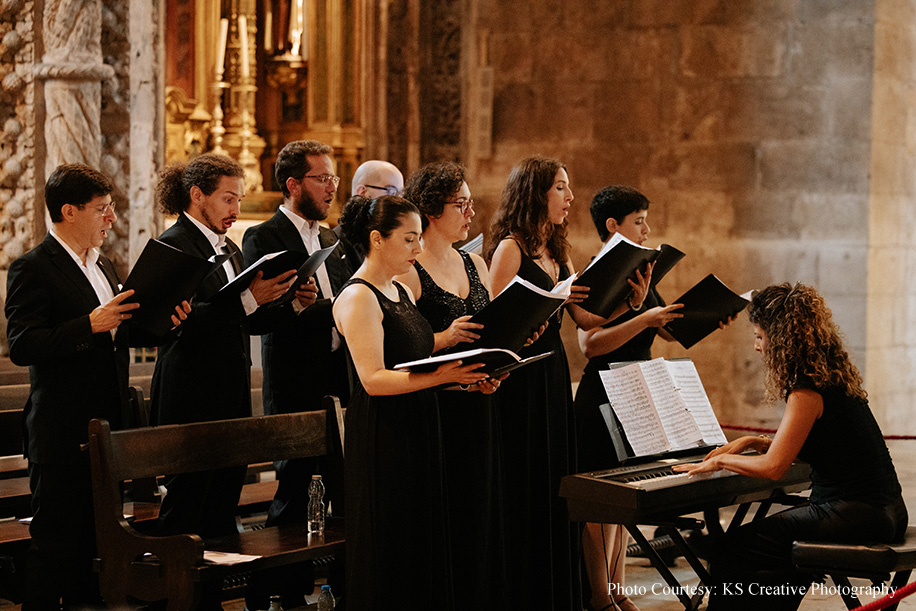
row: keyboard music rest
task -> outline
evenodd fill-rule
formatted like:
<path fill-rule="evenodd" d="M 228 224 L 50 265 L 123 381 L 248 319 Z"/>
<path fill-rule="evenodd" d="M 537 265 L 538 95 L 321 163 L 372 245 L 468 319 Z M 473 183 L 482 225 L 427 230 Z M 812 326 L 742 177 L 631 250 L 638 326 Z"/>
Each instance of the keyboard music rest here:
<path fill-rule="evenodd" d="M 682 478 L 661 478 L 662 486 L 648 478 L 649 485 L 641 486 L 639 480 L 630 482 L 620 481 L 622 475 L 633 475 L 683 462 L 697 462 L 685 459 L 634 467 L 627 467 L 565 476 L 561 481 L 560 496 L 566 498 L 571 521 L 602 523 L 639 524 L 651 523 L 712 508 L 723 507 L 764 500 L 772 496 L 805 491 L 810 485 L 810 467 L 803 463 L 794 463 L 778 482 L 734 474 L 694 480 Z"/>

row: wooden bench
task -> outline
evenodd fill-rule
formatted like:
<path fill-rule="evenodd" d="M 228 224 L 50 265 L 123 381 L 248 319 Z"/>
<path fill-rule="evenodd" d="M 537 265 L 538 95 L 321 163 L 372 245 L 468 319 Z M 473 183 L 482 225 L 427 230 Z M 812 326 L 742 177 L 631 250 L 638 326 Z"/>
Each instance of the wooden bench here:
<path fill-rule="evenodd" d="M 287 459 L 327 454 L 328 422 L 324 412 L 301 413 L 117 431 L 112 432 L 106 421 L 94 420 L 90 423 L 89 445 L 92 466 L 98 552 L 97 565 L 103 597 L 113 607 L 126 605 L 129 597 L 143 601 L 168 600 L 167 609 L 187 611 L 197 605 L 203 581 L 221 580 L 230 575 L 301 562 L 342 552 L 344 548 L 343 528 L 329 526 L 323 535 L 309 535 L 303 525 L 267 528 L 242 532 L 218 539 L 204 541 L 193 533 L 162 537 L 146 536 L 134 528 L 123 516 L 121 483 L 129 480 Z M 260 556 L 255 560 L 229 566 L 209 564 L 203 558 L 204 550 Z"/>
<path fill-rule="evenodd" d="M 882 585 L 890 589 L 896 590 L 906 585 L 916 564 L 916 526 L 908 526 L 903 542 L 891 544 L 846 544 L 796 541 L 792 546 L 792 562 L 800 571 L 830 576 L 848 609 L 854 609 L 862 605 L 849 581 L 849 577 L 869 579 L 878 590 Z M 890 611 L 895 611 L 900 601 L 885 608 Z"/>

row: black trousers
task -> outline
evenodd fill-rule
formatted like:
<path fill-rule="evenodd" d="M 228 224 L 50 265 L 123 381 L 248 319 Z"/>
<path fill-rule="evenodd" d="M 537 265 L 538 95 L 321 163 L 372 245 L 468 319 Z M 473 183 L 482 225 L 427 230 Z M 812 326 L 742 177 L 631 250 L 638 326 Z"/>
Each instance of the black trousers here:
<path fill-rule="evenodd" d="M 800 540 L 845 543 L 894 542 L 902 537 L 907 526 L 907 512 L 903 499 L 899 499 L 887 506 L 877 506 L 859 501 L 837 501 L 802 505 L 728 531 L 715 545 L 710 560 L 710 571 L 713 578 L 713 589 L 707 611 L 793 611 L 797 609 L 813 579 L 812 575 L 796 571 L 791 562 L 791 547 L 794 541 Z"/>
<path fill-rule="evenodd" d="M 91 480 L 88 456 L 84 453 L 71 463 L 59 464 L 39 464 L 28 462 L 33 517 L 30 527 L 31 540 L 26 560 L 25 590 L 22 610 L 27 611 L 59 610 L 62 603 L 65 608 L 81 609 L 102 603 L 97 576 L 92 569 L 92 561 L 96 552 Z"/>

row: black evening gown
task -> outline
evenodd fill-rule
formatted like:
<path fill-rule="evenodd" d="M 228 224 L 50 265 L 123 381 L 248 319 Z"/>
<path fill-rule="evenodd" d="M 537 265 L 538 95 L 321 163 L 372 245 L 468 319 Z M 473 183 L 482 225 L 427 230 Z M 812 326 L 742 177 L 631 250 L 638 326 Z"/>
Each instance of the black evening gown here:
<path fill-rule="evenodd" d="M 349 611 L 414 609 L 420 611 L 453 609 L 439 413 L 435 391 L 427 390 L 392 396 L 370 396 L 358 382 L 346 413 L 345 430 L 346 550 L 347 577 L 346 602 Z M 361 283 L 373 290 L 383 313 L 385 367 L 390 368 L 399 363 L 428 357 L 434 348 L 433 331 L 398 283 L 399 302 L 393 302 L 372 285 L 360 279 L 352 279 L 348 284 Z"/>
<path fill-rule="evenodd" d="M 650 327 L 642 331 L 612 352 L 591 358 L 584 369 L 575 397 L 574 407 L 577 421 L 578 433 L 577 443 L 578 451 L 578 467 L 580 472 L 591 471 L 613 468 L 619 466 L 612 438 L 598 406 L 610 402 L 600 378 L 599 371 L 608 369 L 608 363 L 634 361 L 651 359 L 651 347 L 658 332 L 658 328 Z M 631 310 L 604 326 L 618 325 L 644 313 L 647 309 L 666 305 L 653 287 L 647 295 L 643 305 L 637 312 Z"/>
<path fill-rule="evenodd" d="M 532 611 L 543 610 L 565 611 L 582 609 L 579 579 L 579 543 L 578 525 L 569 521 L 565 500 L 558 495 L 561 477 L 576 472 L 575 427 L 569 370 L 560 332 L 562 310 L 552 318 L 544 334 L 532 345 L 519 351 L 521 356 L 529 356 L 553 350 L 552 356 L 513 371 L 500 387 L 500 416 L 501 454 L 505 464 L 506 483 L 505 491 L 511 596 L 514 608 Z M 523 252 L 518 276 L 544 289 L 554 288 L 551 277 Z M 570 271 L 563 265 L 560 271 L 560 280 L 567 278 Z"/>
<path fill-rule="evenodd" d="M 456 609 L 507 609 L 509 605 L 504 533 L 505 525 L 502 491 L 503 481 L 498 450 L 498 392 L 492 395 L 441 389 L 438 394 L 444 449 L 449 515 L 450 538 Z M 416 305 L 436 332 L 444 331 L 456 318 L 476 313 L 489 302 L 489 293 L 480 280 L 475 264 L 468 253 L 461 253 L 470 284 L 469 295 L 464 299 L 439 287 L 419 262 L 415 263 L 422 289 Z M 459 344 L 455 349 L 472 348 L 474 344 Z"/>

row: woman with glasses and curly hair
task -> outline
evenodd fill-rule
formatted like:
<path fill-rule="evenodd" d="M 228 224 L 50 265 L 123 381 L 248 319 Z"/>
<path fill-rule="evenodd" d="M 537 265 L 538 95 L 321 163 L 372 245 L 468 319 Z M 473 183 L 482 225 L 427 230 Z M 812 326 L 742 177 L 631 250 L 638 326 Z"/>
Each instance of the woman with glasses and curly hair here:
<path fill-rule="evenodd" d="M 504 538 L 505 518 L 502 503 L 503 478 L 498 455 L 498 408 L 491 396 L 501 380 L 488 378 L 466 392 L 454 387 L 438 391 L 449 514 L 449 538 L 454 582 L 461 585 L 454 590 L 457 609 L 489 608 L 500 609 L 509 607 Z M 456 250 L 452 245 L 467 239 L 475 211 L 464 167 L 453 161 L 426 164 L 408 178 L 403 196 L 418 207 L 421 213 L 423 250 L 408 273 L 397 278 L 414 293 L 417 306 L 436 334 L 442 336 L 442 347 L 460 345 L 458 349 L 473 349 L 480 325 L 467 321 L 491 301 L 489 272 L 481 256 Z"/>
<path fill-rule="evenodd" d="M 774 437 L 744 436 L 711 452 L 702 463 L 682 468 L 692 475 L 724 469 L 754 477 L 779 479 L 796 458 L 811 464 L 812 493 L 807 503 L 727 532 L 715 546 L 710 564 L 714 585 L 708 610 L 796 610 L 814 576 L 797 572 L 791 562 L 791 544 L 797 540 L 851 543 L 892 542 L 901 538 L 907 526 L 907 514 L 896 472 L 881 432 L 868 405 L 862 379 L 843 346 L 840 333 L 822 296 L 814 288 L 801 284 L 781 284 L 758 291 L 753 297 L 748 313 L 755 332 L 755 350 L 763 355 L 768 394 L 786 402 L 785 413 Z"/>

